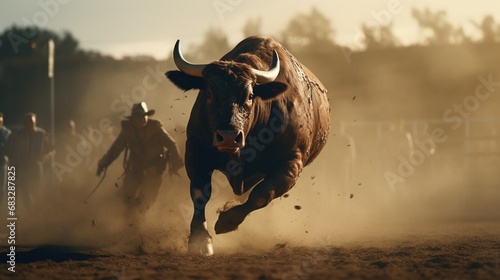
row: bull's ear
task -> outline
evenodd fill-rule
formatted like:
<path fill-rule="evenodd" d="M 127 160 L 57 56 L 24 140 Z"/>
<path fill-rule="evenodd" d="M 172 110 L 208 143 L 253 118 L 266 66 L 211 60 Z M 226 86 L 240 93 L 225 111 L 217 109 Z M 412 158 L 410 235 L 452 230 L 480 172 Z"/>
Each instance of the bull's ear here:
<path fill-rule="evenodd" d="M 190 76 L 182 72 L 177 70 L 172 70 L 174 71 L 169 71 L 165 74 L 168 79 L 179 88 L 182 90 L 187 91 L 192 89 L 196 89 L 205 90 L 206 88 L 206 83 L 203 78 Z"/>
<path fill-rule="evenodd" d="M 284 83 L 278 82 L 271 82 L 263 84 L 254 86 L 253 91 L 254 95 L 259 97 L 264 101 L 276 99 L 278 97 L 288 88 L 288 85 Z"/>

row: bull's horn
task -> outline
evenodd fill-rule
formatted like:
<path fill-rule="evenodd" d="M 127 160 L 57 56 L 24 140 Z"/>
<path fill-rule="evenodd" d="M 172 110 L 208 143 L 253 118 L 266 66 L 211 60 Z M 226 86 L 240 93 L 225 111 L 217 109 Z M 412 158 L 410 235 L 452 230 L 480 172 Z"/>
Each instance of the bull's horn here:
<path fill-rule="evenodd" d="M 202 72 L 206 65 L 207 64 L 193 64 L 189 62 L 185 59 L 180 51 L 180 40 L 177 40 L 174 49 L 173 54 L 174 62 L 178 69 L 188 75 L 196 77 L 202 77 Z"/>
<path fill-rule="evenodd" d="M 274 81 L 278 75 L 280 70 L 280 63 L 278 54 L 276 50 L 274 50 L 273 53 L 273 60 L 271 66 L 269 70 L 265 71 L 254 69 L 252 68 L 253 72 L 257 77 L 257 83 L 266 83 Z"/>

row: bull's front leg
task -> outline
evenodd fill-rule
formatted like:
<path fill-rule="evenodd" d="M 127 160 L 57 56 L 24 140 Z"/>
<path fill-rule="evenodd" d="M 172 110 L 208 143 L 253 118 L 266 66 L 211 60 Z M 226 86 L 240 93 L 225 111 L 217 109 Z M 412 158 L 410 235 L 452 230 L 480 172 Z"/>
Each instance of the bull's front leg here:
<path fill-rule="evenodd" d="M 218 220 L 215 225 L 215 232 L 218 234 L 230 232 L 236 230 L 250 212 L 267 206 L 272 200 L 281 196 L 294 186 L 303 168 L 303 164 L 301 160 L 297 158 L 296 159 L 277 164 L 269 170 L 264 180 L 257 184 L 250 194 L 248 200 L 242 204 L 220 213 Z"/>
<path fill-rule="evenodd" d="M 193 216 L 190 227 L 190 233 L 188 243 L 188 253 L 209 256 L 213 254 L 213 249 L 212 238 L 207 229 L 207 224 L 205 216 L 205 208 L 211 196 L 212 189 L 211 180 L 212 170 L 206 166 L 203 161 L 198 160 L 192 155 L 196 155 L 197 146 L 191 145 L 188 141 L 186 148 L 186 170 L 191 181 L 190 184 L 190 193 L 193 204 L 194 210 Z"/>
<path fill-rule="evenodd" d="M 205 208 L 207 203 L 210 198 L 211 190 L 211 185 L 210 181 L 202 182 L 195 182 L 191 181 L 190 193 L 194 208 L 193 216 L 190 227 L 190 234 L 188 242 L 188 252 L 192 254 L 196 254 L 209 256 L 213 254 L 212 238 L 207 229 L 207 224 L 205 216 Z"/>

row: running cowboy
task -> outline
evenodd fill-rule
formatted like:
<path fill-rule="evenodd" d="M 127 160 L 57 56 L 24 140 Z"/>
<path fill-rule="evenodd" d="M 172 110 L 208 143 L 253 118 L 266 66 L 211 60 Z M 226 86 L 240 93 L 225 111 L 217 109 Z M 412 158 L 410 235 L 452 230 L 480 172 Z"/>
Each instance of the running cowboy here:
<path fill-rule="evenodd" d="M 148 110 L 147 106 L 145 102 L 133 104 L 131 115 L 122 121 L 120 133 L 107 152 L 98 162 L 97 175 L 100 176 L 103 171 L 125 150 L 125 162 L 124 166 L 125 170 L 121 192 L 125 203 L 129 210 L 137 210 L 141 213 L 150 208 L 155 201 L 160 187 L 162 183 L 162 175 L 165 170 L 168 162 L 170 175 L 176 174 L 179 169 L 183 167 L 183 161 L 180 155 L 174 139 L 164 130 L 160 121 L 148 118 L 155 113 L 155 110 Z"/>

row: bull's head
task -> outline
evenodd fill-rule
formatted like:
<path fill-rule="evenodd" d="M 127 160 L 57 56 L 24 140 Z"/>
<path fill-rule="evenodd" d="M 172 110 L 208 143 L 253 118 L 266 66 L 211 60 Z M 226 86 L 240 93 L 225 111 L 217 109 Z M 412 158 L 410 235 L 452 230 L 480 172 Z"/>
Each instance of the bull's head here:
<path fill-rule="evenodd" d="M 275 81 L 280 71 L 280 62 L 277 52 L 273 50 L 273 60 L 268 71 L 259 70 L 252 67 L 247 62 L 225 61 L 215 61 L 209 64 L 192 64 L 185 60 L 180 51 L 178 40 L 173 52 L 174 62 L 180 71 L 170 71 L 166 73 L 167 77 L 178 87 L 183 90 L 200 89 L 199 101 L 204 102 L 211 131 L 213 135 L 213 145 L 221 152 L 235 153 L 245 146 L 245 139 L 255 123 L 255 115 L 256 107 L 275 99 L 287 89 L 287 84 Z M 239 54 L 239 61 L 253 61 L 264 68 L 263 61 L 252 54 Z"/>

